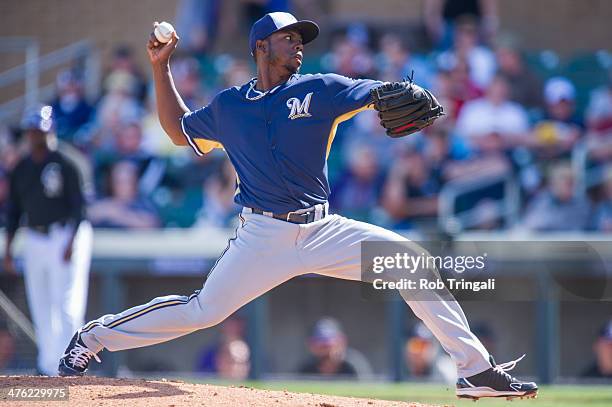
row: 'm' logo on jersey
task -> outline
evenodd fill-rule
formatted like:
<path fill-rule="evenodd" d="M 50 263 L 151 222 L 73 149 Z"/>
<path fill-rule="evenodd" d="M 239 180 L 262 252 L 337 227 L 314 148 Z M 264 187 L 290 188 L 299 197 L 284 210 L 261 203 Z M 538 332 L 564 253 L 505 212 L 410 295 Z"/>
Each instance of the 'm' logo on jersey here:
<path fill-rule="evenodd" d="M 313 92 L 310 92 L 305 96 L 303 101 L 301 101 L 295 97 L 288 99 L 286 103 L 288 108 L 290 109 L 290 113 L 288 117 L 292 120 L 299 118 L 308 117 L 312 116 L 309 112 L 309 108 Z"/>

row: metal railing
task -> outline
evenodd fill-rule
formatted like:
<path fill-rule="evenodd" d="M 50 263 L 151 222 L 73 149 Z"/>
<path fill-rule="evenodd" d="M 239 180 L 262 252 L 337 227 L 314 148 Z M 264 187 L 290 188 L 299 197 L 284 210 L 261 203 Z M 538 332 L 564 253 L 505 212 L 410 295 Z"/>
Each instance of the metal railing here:
<path fill-rule="evenodd" d="M 98 52 L 94 48 L 89 40 L 79 41 L 62 48 L 41 56 L 38 42 L 30 38 L 3 38 L 0 42 L 0 52 L 25 52 L 25 63 L 0 73 L 0 88 L 15 85 L 22 82 L 26 85 L 24 94 L 13 99 L 0 104 L 0 121 L 6 121 L 18 116 L 25 107 L 47 100 L 52 96 L 55 88 L 54 82 L 41 87 L 40 84 L 41 74 L 64 65 L 73 65 L 81 64 L 83 70 L 86 96 L 93 99 L 98 93 L 100 81 L 100 64 Z"/>
<path fill-rule="evenodd" d="M 577 197 L 584 197 L 589 189 L 602 184 L 605 180 L 605 172 L 610 164 L 604 164 L 589 166 L 589 159 L 592 153 L 597 147 L 593 145 L 589 145 L 588 141 L 581 141 L 576 145 L 572 151 L 571 160 L 572 169 L 575 177 L 575 193 Z"/>
<path fill-rule="evenodd" d="M 502 175 L 487 177 L 476 181 L 472 180 L 458 180 L 448 182 L 441 190 L 438 203 L 440 228 L 447 233 L 454 235 L 474 226 L 478 223 L 479 208 L 475 207 L 455 213 L 455 204 L 462 195 L 477 191 L 502 182 L 504 183 L 504 190 L 503 199 L 493 200 L 492 208 L 498 219 L 504 219 L 508 227 L 515 224 L 520 212 L 520 189 L 517 182 L 511 172 Z M 585 197 L 588 190 L 604 183 L 606 179 L 606 172 L 611 164 L 590 165 L 590 159 L 597 146 L 591 145 L 586 141 L 581 141 L 572 149 L 571 164 L 575 179 L 575 196 L 580 197 Z"/>
<path fill-rule="evenodd" d="M 25 97 L 27 105 L 35 103 L 38 97 L 39 79 L 39 69 L 38 65 L 39 57 L 39 46 L 38 42 L 30 38 L 7 38 L 0 42 L 0 52 L 25 52 L 25 64 L 8 70 L 0 75 L 0 88 L 20 81 L 25 79 Z M 4 110 L 0 106 L 0 115 Z"/>
<path fill-rule="evenodd" d="M 460 212 L 456 212 L 455 205 L 458 199 L 467 194 L 499 184 L 503 184 L 503 197 L 499 199 L 490 199 L 497 219 L 503 219 L 508 227 L 515 224 L 520 212 L 520 189 L 512 173 L 507 172 L 499 175 L 484 177 L 477 180 L 453 180 L 444 185 L 440 192 L 438 201 L 439 225 L 441 230 L 451 235 L 455 235 L 468 228 L 476 226 L 479 222 L 479 210 L 478 205 Z"/>

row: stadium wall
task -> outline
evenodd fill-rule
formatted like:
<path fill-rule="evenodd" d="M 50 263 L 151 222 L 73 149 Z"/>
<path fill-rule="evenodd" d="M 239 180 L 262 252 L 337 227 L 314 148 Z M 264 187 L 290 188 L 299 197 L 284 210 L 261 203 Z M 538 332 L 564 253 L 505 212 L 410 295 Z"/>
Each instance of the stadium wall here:
<path fill-rule="evenodd" d="M 174 21 L 178 0 L 149 0 L 145 2 L 107 1 L 23 0 L 19 2 L 0 1 L 0 14 L 4 23 L 0 26 L 0 37 L 11 36 L 37 37 L 41 44 L 41 51 L 45 53 L 84 38 L 91 38 L 106 57 L 117 44 L 127 44 L 141 51 L 141 62 L 145 61 L 144 42 L 152 21 L 156 19 Z M 560 52 L 567 52 L 585 49 L 609 48 L 610 29 L 609 22 L 612 17 L 612 2 L 604 0 L 514 0 L 500 2 L 501 29 L 516 34 L 522 41 L 523 46 L 534 49 L 554 49 Z M 351 20 L 419 23 L 423 0 L 381 0 L 374 2 L 367 0 L 327 0 L 328 6 L 319 10 L 329 9 L 331 16 L 321 16 L 320 20 L 324 30 L 334 19 Z M 239 26 L 238 0 L 224 0 L 223 5 L 229 17 L 222 28 L 222 40 L 217 50 L 246 52 L 246 45 L 235 44 L 235 30 L 245 33 L 248 28 Z M 18 55 L 3 55 L 0 59 L 0 71 L 23 62 L 23 57 Z M 563 42 L 559 41 L 559 27 L 571 27 L 571 32 L 563 36 Z"/>

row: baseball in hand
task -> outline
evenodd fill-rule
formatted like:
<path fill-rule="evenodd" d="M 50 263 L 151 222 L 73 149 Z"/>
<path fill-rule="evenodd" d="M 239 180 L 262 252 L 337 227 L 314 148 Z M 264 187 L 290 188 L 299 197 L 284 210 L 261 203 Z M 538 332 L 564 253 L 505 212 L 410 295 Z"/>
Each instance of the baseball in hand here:
<path fill-rule="evenodd" d="M 157 40 L 161 43 L 165 43 L 169 42 L 172 37 L 174 31 L 174 27 L 169 23 L 164 21 L 157 25 L 154 30 L 154 34 Z"/>

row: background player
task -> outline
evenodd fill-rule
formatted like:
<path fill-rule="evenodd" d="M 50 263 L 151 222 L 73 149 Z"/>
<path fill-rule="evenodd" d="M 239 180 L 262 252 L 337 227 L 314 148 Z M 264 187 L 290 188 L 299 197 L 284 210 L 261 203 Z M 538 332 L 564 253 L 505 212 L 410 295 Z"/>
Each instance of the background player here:
<path fill-rule="evenodd" d="M 15 234 L 22 220 L 25 226 L 24 273 L 27 296 L 36 334 L 38 349 L 38 371 L 46 375 L 55 375 L 57 358 L 61 356 L 65 343 L 76 329 L 83 324 L 87 295 L 92 239 L 92 229 L 84 217 L 85 213 L 84 198 L 79 175 L 75 166 L 65 157 L 55 149 L 56 143 L 51 106 L 37 106 L 24 115 L 21 126 L 30 148 L 29 154 L 17 164 L 10 176 L 10 190 L 4 268 L 9 272 L 15 272 L 12 254 L 12 246 Z"/>
<path fill-rule="evenodd" d="M 298 21 L 288 13 L 271 13 L 256 22 L 252 27 L 249 44 L 257 65 L 257 77 L 242 86 L 230 88 L 218 94 L 209 105 L 194 112 L 188 110 L 174 86 L 168 60 L 179 42 L 176 33 L 170 42 L 160 47 L 152 37 L 147 45 L 153 71 L 160 123 L 175 145 L 190 145 L 199 156 L 223 146 L 236 169 L 239 181 L 234 201 L 243 206 L 241 225 L 210 273 L 203 288 L 188 296 L 165 296 L 114 315 L 106 315 L 87 324 L 74 335 L 59 365 L 59 375 L 83 375 L 90 361 L 104 348 L 114 351 L 156 344 L 217 324 L 250 301 L 291 278 L 310 273 L 351 280 L 361 280 L 361 241 L 403 241 L 416 253 L 422 253 L 423 249 L 406 241 L 404 237 L 376 226 L 328 214 L 329 189 L 326 163 L 338 123 L 372 106 L 371 90 L 383 83 L 370 80 L 354 80 L 334 74 L 299 75 L 304 46 L 318 35 L 318 25 L 309 21 Z M 534 396 L 537 391 L 535 383 L 520 382 L 505 372 L 516 366 L 516 361 L 496 366 L 485 348 L 471 332 L 462 310 L 455 300 L 417 301 L 401 294 L 418 317 L 424 321 L 456 363 L 460 379 L 456 394 L 466 397 Z"/>

